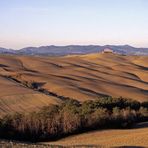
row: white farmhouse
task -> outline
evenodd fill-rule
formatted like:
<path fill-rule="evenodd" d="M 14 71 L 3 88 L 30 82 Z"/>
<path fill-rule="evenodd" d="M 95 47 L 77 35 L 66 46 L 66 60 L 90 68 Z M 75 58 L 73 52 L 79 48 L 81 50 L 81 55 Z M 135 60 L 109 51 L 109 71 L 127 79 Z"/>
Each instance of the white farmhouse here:
<path fill-rule="evenodd" d="M 114 53 L 114 51 L 112 49 L 106 48 L 101 52 L 104 53 Z"/>

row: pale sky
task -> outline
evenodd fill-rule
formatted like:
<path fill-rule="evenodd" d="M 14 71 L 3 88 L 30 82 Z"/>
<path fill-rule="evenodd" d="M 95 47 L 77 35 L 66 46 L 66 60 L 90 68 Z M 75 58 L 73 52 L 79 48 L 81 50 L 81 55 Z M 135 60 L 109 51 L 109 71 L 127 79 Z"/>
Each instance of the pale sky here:
<path fill-rule="evenodd" d="M 129 44 L 133 46 L 140 47 L 148 47 L 148 0 L 0 0 L 0 47 L 19 49 L 27 46 L 58 45 L 68 45 L 73 44 L 86 45 L 93 44 L 97 45 L 114 44 L 116 45 L 121 44 Z"/>

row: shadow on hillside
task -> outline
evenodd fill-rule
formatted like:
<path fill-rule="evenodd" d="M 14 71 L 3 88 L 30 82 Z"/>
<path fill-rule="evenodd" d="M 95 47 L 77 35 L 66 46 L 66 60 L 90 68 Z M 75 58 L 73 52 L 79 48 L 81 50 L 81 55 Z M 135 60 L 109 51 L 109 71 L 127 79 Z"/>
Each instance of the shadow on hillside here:
<path fill-rule="evenodd" d="M 134 64 L 134 65 L 143 70 L 148 70 L 148 67 L 142 66 L 143 65 Z"/>
<path fill-rule="evenodd" d="M 148 122 L 142 122 L 137 124 L 133 127 L 134 129 L 141 128 L 147 128 L 148 126 Z"/>
<path fill-rule="evenodd" d="M 0 64 L 0 67 L 9 67 L 3 64 Z"/>
<path fill-rule="evenodd" d="M 81 87 L 77 87 L 78 89 L 84 92 L 94 94 L 101 97 L 108 97 L 110 96 L 102 93 L 99 93 L 90 89 L 85 88 Z"/>

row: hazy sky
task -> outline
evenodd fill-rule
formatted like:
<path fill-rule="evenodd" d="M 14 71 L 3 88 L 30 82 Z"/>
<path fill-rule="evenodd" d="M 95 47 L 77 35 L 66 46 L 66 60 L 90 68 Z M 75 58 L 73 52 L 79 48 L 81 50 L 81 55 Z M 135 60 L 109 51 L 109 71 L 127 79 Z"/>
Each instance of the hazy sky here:
<path fill-rule="evenodd" d="M 140 47 L 148 47 L 148 0 L 0 0 L 0 47 L 13 48 L 18 49 L 26 46 L 55 45 L 82 44 L 98 44 L 102 45 L 107 44 L 128 44 Z"/>

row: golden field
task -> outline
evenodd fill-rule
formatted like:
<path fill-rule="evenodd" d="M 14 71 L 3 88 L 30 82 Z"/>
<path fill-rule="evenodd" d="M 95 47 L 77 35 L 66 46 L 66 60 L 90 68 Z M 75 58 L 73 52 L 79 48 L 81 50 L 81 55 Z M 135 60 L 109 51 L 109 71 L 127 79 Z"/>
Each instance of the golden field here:
<path fill-rule="evenodd" d="M 22 56 L 0 55 L 0 114 L 3 114 L 17 111 L 21 111 L 26 112 L 36 110 L 43 106 L 50 104 L 57 104 L 61 102 L 61 100 L 59 97 L 47 95 L 43 93 L 25 86 L 23 82 L 36 82 L 40 84 L 40 88 L 42 88 L 58 95 L 58 96 L 62 96 L 67 97 L 81 101 L 92 99 L 96 99 L 99 97 L 104 96 L 123 97 L 135 99 L 139 101 L 148 101 L 148 58 L 145 56 L 126 56 L 109 53 L 99 53 L 97 54 L 80 55 L 70 56 L 56 57 Z M 9 78 L 9 77 L 14 78 L 18 81 Z"/>

